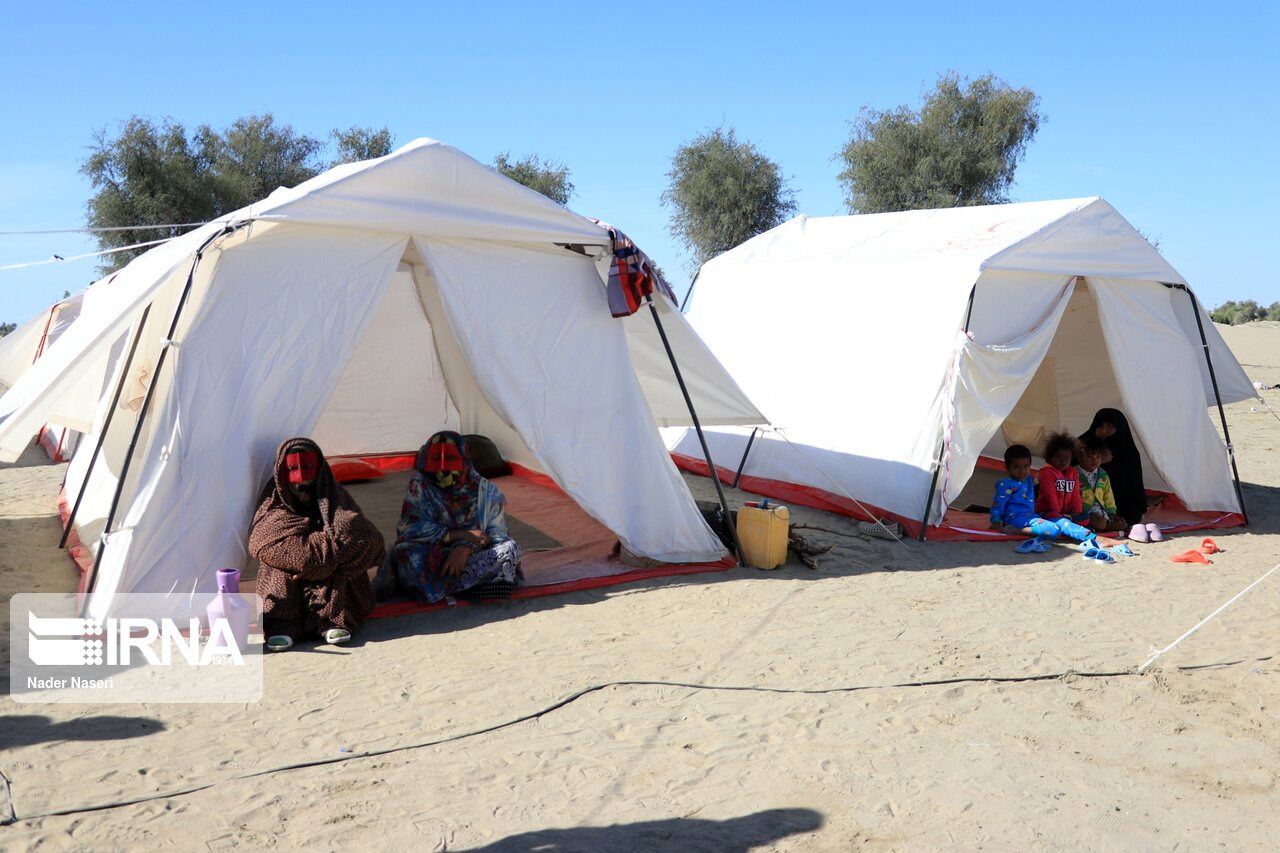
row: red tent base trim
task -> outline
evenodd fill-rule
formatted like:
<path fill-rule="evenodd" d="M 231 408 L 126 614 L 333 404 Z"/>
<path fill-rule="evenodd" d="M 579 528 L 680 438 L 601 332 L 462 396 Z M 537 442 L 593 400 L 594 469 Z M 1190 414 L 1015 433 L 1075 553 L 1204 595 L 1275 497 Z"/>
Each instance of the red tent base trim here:
<path fill-rule="evenodd" d="M 845 497 L 815 487 L 744 475 L 738 486 L 742 490 L 787 502 L 816 508 L 863 521 L 894 520 L 899 522 L 908 536 L 915 539 L 920 535 L 919 519 L 909 519 L 864 502 L 860 505 Z M 1163 532 L 1172 533 L 1236 527 L 1244 524 L 1243 515 L 1231 512 L 1202 512 L 1188 510 L 1176 495 L 1148 490 L 1149 496 L 1161 498 L 1159 504 L 1150 508 L 1144 521 L 1157 524 Z M 1026 537 L 999 533 L 988 529 L 988 517 L 981 513 L 970 513 L 948 509 L 942 525 L 927 527 L 926 538 L 931 541 L 967 541 L 971 542 L 1018 541 Z M 702 476 L 709 476 L 709 468 L 704 460 L 672 452 L 671 457 L 679 469 Z M 732 484 L 736 472 L 717 465 L 717 472 L 722 483 Z M 991 468 L 994 460 L 979 460 L 980 467 Z"/>
<path fill-rule="evenodd" d="M 737 565 L 726 558 L 718 563 L 694 564 L 675 564 L 637 570 L 619 574 L 584 579 L 549 585 L 520 587 L 512 592 L 512 600 L 550 596 L 659 578 L 726 571 Z M 424 604 L 413 602 L 390 602 L 377 605 L 368 618 L 384 618 L 408 615 L 465 606 L 491 606 L 494 602 L 471 602 L 464 599 L 456 599 L 454 604 L 443 602 Z"/>

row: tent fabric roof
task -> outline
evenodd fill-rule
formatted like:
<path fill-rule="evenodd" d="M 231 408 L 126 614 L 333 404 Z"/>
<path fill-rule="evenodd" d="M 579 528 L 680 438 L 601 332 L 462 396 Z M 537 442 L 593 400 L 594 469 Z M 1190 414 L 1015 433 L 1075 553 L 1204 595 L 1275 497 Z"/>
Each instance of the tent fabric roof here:
<path fill-rule="evenodd" d="M 707 267 L 740 264 L 832 263 L 846 265 L 945 265 L 971 284 L 982 269 L 1012 269 L 1129 278 L 1180 284 L 1187 283 L 1143 237 L 1103 198 L 1090 198 L 829 217 L 799 216 L 709 261 Z"/>
<path fill-rule="evenodd" d="M 247 221 L 340 227 L 375 232 L 530 245 L 569 243 L 607 247 L 607 233 L 597 224 L 506 177 L 446 143 L 422 137 L 381 158 L 338 166 L 296 187 L 276 189 L 267 199 L 226 215 L 148 251 L 110 277 L 112 284 L 100 310 L 89 312 L 0 399 L 0 460 L 15 459 L 41 424 L 47 421 L 84 427 L 82 383 L 74 379 L 91 364 L 97 364 L 147 303 L 204 242 L 231 224 Z M 706 384 L 722 388 L 715 403 L 727 403 L 718 420 L 712 411 L 708 422 L 757 423 L 765 420 L 700 343 L 677 354 L 703 362 Z M 664 424 L 682 422 L 678 414 L 660 411 L 655 413 Z M 653 403 L 656 383 L 644 374 L 641 378 Z M 670 322 L 683 326 L 685 319 L 676 314 Z"/>

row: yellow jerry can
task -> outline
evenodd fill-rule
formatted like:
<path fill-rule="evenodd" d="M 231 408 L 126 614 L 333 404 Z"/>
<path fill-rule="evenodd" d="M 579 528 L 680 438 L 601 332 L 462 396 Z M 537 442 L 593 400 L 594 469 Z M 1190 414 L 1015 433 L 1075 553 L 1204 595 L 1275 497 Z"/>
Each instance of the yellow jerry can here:
<path fill-rule="evenodd" d="M 746 565 L 760 569 L 775 569 L 786 562 L 789 534 L 789 509 L 785 506 L 765 502 L 763 507 L 759 502 L 748 502 L 738 511 L 736 528 L 743 552 L 743 561 Z"/>

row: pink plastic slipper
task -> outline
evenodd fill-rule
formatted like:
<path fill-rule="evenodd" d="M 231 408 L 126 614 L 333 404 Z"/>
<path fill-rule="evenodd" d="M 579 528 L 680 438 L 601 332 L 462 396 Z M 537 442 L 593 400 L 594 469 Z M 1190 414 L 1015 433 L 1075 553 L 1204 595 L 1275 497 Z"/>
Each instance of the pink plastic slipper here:
<path fill-rule="evenodd" d="M 1200 549 L 1202 553 L 1209 555 L 1221 552 L 1225 549 L 1220 548 L 1212 538 L 1208 537 L 1203 539 Z"/>
<path fill-rule="evenodd" d="M 1205 555 L 1198 550 L 1188 550 L 1188 551 L 1175 555 L 1169 559 L 1176 563 L 1185 563 L 1208 564 L 1213 563 Z"/>
<path fill-rule="evenodd" d="M 1134 524 L 1129 532 L 1129 539 L 1142 543 L 1146 543 L 1149 541 L 1147 528 L 1141 524 Z"/>
<path fill-rule="evenodd" d="M 1155 524 L 1146 524 L 1145 527 L 1150 542 L 1160 542 L 1164 540 L 1163 534 L 1159 527 Z"/>

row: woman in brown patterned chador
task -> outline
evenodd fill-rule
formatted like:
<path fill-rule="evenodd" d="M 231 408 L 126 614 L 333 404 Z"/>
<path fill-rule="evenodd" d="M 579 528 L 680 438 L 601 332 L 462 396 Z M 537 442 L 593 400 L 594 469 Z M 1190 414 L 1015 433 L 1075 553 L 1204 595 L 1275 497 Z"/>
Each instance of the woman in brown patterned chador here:
<path fill-rule="evenodd" d="M 346 643 L 362 625 L 375 603 L 369 572 L 380 565 L 386 552 L 383 537 L 335 478 L 319 447 L 308 438 L 293 438 L 284 442 L 277 451 L 273 478 L 263 487 L 249 534 L 249 553 L 260 561 L 257 590 L 263 601 L 263 624 L 269 651 L 285 650 L 301 639 L 319 636 L 329 643 Z"/>

